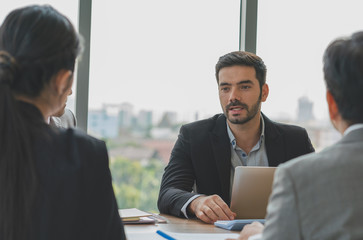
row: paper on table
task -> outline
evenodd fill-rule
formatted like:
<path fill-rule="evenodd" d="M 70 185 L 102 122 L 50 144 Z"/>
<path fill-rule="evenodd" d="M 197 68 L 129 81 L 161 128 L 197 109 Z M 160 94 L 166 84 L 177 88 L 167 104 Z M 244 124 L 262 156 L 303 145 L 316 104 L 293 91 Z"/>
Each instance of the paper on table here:
<path fill-rule="evenodd" d="M 162 231 L 174 238 L 178 240 L 224 240 L 230 238 L 234 239 L 238 238 L 239 234 L 235 233 L 177 233 L 166 231 Z M 147 239 L 150 240 L 166 240 L 155 232 L 153 233 L 134 233 L 132 234 L 133 238 L 131 240 Z"/>
<path fill-rule="evenodd" d="M 136 208 L 132 208 L 128 209 L 119 209 L 119 215 L 120 215 L 122 219 L 133 218 L 137 218 L 150 216 L 153 214 L 146 212 L 142 211 Z"/>
<path fill-rule="evenodd" d="M 124 224 L 155 224 L 156 222 L 156 220 L 152 218 L 148 217 L 140 217 L 135 220 L 129 220 L 133 218 L 127 218 L 126 220 L 123 218 L 122 217 L 123 223 Z"/>
<path fill-rule="evenodd" d="M 239 234 L 237 233 L 178 233 L 162 230 L 164 232 L 174 238 L 178 240 L 224 240 L 230 238 L 234 239 L 238 238 Z M 131 229 L 126 229 L 125 228 L 126 232 L 127 239 L 132 240 L 166 240 L 166 239 L 156 233 L 156 229 L 150 229 L 146 232 L 141 232 L 134 230 L 136 229 L 129 230 Z"/>
<path fill-rule="evenodd" d="M 156 233 L 147 233 L 141 232 L 137 233 L 133 233 L 132 236 L 127 234 L 127 231 L 126 233 L 127 239 L 132 240 L 164 240 L 166 239 Z"/>
<path fill-rule="evenodd" d="M 223 240 L 229 238 L 235 239 L 238 238 L 239 234 L 235 233 L 181 233 L 165 232 L 169 235 L 177 239 L 178 240 L 192 240 L 190 239 L 197 240 Z"/>

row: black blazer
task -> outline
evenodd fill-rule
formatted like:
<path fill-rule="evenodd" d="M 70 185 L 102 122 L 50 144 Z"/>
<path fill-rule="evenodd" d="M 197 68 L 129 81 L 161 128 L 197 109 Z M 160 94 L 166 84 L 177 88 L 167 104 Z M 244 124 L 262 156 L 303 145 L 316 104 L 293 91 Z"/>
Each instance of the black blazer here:
<path fill-rule="evenodd" d="M 108 164 L 108 156 L 106 147 L 104 142 L 91 137 L 75 129 L 60 129 L 52 127 L 45 123 L 41 114 L 37 108 L 32 105 L 20 102 L 19 105 L 29 126 L 33 131 L 31 135 L 33 144 L 34 159 L 36 164 L 37 175 L 39 184 L 32 216 L 32 223 L 29 239 L 36 240 L 51 240 L 108 239 L 126 239 L 111 182 L 111 176 Z"/>
<path fill-rule="evenodd" d="M 195 181 L 199 194 L 211 195 L 218 194 L 229 206 L 230 202 L 230 180 L 231 158 L 231 147 L 226 125 L 226 117 L 222 114 L 217 114 L 211 118 L 195 122 L 182 126 L 177 140 L 171 154 L 170 160 L 163 175 L 158 200 L 158 207 L 160 212 L 181 217 L 185 216 L 181 211 L 182 206 L 193 196 L 198 193 L 192 193 L 192 189 Z M 295 126 L 277 123 L 270 120 L 263 114 L 265 126 L 265 143 L 269 166 L 276 166 L 291 159 L 315 151 L 305 129 Z"/>

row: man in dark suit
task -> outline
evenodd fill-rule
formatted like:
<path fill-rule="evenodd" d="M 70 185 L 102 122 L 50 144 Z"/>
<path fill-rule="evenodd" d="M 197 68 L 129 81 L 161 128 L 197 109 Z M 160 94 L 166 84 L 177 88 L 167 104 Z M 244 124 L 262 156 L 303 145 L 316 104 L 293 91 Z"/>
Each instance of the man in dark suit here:
<path fill-rule="evenodd" d="M 269 91 L 266 81 L 266 67 L 261 58 L 251 53 L 239 51 L 227 54 L 221 57 L 216 65 L 216 75 L 220 101 L 224 114 L 218 114 L 209 119 L 199 121 L 182 126 L 179 136 L 171 154 L 170 160 L 163 175 L 158 202 L 158 207 L 161 213 L 170 214 L 181 217 L 195 216 L 205 222 L 210 223 L 220 220 L 232 220 L 236 216 L 229 208 L 234 170 L 236 166 L 276 166 L 293 158 L 314 151 L 306 131 L 300 127 L 276 123 L 270 120 L 260 112 L 262 102 L 266 101 Z"/>

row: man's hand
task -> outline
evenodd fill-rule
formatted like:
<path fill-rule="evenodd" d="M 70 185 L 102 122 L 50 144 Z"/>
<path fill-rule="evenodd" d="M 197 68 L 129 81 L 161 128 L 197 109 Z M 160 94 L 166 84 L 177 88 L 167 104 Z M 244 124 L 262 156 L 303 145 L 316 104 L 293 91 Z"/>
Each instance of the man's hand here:
<path fill-rule="evenodd" d="M 253 222 L 253 223 L 245 225 L 240 234 L 239 238 L 236 240 L 248 240 L 249 237 L 254 235 L 262 233 L 264 228 L 264 225 L 259 222 Z"/>
<path fill-rule="evenodd" d="M 213 223 L 218 220 L 232 220 L 235 218 L 236 214 L 230 210 L 227 204 L 217 195 L 214 195 L 210 196 L 202 196 L 198 197 L 191 202 L 188 207 L 188 210 L 192 213 L 196 215 L 199 219 L 207 223 Z"/>

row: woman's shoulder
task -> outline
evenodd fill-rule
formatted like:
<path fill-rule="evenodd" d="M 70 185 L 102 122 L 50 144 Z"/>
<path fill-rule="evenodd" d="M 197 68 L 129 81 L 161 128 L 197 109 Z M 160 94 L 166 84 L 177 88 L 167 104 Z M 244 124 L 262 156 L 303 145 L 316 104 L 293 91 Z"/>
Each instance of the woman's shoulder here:
<path fill-rule="evenodd" d="M 86 160 L 86 163 L 91 163 L 96 161 L 98 162 L 102 160 L 108 161 L 108 157 L 106 145 L 104 141 L 91 136 L 78 129 L 69 128 L 64 130 L 60 135 L 62 135 L 63 143 L 61 143 L 65 145 L 65 151 L 66 151 L 73 155 L 73 157 L 78 157 L 82 159 Z"/>
<path fill-rule="evenodd" d="M 89 147 L 93 149 L 97 149 L 101 147 L 105 147 L 105 143 L 104 141 L 89 135 L 85 133 L 81 130 L 74 128 L 70 128 L 66 129 L 62 129 L 59 131 L 62 131 L 65 139 L 67 140 L 65 141 L 70 141 L 80 147 Z"/>
<path fill-rule="evenodd" d="M 105 142 L 89 135 L 88 135 L 80 130 L 71 128 L 67 129 L 54 128 L 50 128 L 50 131 L 42 137 L 36 138 L 35 145 L 35 150 L 38 161 L 42 162 L 47 161 L 51 162 L 54 167 L 58 166 L 66 168 L 83 168 L 96 169 L 102 167 L 108 166 L 108 155 Z"/>

